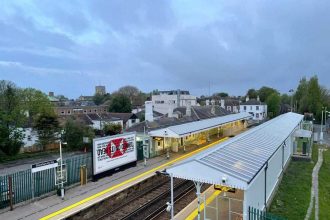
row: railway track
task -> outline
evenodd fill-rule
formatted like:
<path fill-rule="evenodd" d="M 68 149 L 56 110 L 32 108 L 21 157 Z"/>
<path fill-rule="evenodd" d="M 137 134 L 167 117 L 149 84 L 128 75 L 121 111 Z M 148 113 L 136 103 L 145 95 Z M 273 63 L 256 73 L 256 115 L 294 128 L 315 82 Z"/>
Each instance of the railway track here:
<path fill-rule="evenodd" d="M 196 199 L 196 190 L 194 187 L 192 188 L 183 194 L 175 196 L 174 201 L 175 207 L 174 205 L 175 210 L 174 211 L 174 215 L 178 214 L 178 213 L 188 205 L 195 199 Z M 164 208 L 158 210 L 158 214 L 157 212 L 150 220 L 166 220 L 170 219 L 170 213 L 166 211 L 166 207 L 162 207 Z M 203 192 L 211 185 L 207 184 L 204 184 L 201 189 L 201 192 Z"/>
<path fill-rule="evenodd" d="M 163 213 L 166 208 L 166 202 L 170 202 L 170 183 L 168 179 L 166 182 L 163 182 L 153 187 L 142 195 L 138 195 L 128 200 L 123 204 L 113 209 L 101 216 L 95 219 L 98 220 L 104 219 L 119 220 L 127 220 L 132 219 L 136 220 L 143 219 L 158 219 L 160 213 Z M 175 201 L 179 200 L 185 197 L 189 193 L 193 192 L 194 188 L 193 182 L 179 179 L 174 179 L 174 193 Z"/>

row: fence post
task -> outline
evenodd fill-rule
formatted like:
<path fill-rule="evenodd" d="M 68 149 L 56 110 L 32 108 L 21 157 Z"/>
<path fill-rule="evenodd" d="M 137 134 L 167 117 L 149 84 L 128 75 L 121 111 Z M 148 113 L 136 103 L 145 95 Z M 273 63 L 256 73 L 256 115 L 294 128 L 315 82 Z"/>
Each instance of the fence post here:
<path fill-rule="evenodd" d="M 32 194 L 32 200 L 34 200 L 35 191 L 35 187 L 34 184 L 35 186 L 34 179 L 34 172 L 33 174 L 31 169 L 31 186 L 32 190 L 31 188 Z"/>
<path fill-rule="evenodd" d="M 13 193 L 12 189 L 13 187 L 12 180 L 12 176 L 8 176 L 8 180 L 9 194 L 10 210 L 11 212 L 13 209 Z"/>

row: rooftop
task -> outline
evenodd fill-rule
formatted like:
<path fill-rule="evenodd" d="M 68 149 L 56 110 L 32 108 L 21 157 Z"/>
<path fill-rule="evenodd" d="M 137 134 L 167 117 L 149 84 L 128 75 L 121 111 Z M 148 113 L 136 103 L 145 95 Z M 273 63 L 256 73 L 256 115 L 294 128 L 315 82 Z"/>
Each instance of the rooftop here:
<path fill-rule="evenodd" d="M 177 165 L 170 167 L 166 172 L 173 174 L 174 177 L 204 182 L 211 184 L 222 184 L 220 179 L 224 176 L 228 176 L 227 186 L 242 189 L 246 189 L 250 183 L 276 151 L 280 147 L 284 144 L 289 135 L 294 131 L 303 119 L 302 115 L 290 112 L 279 116 L 265 123 L 239 135 L 223 143 L 219 144 L 208 150 L 188 159 Z"/>
<path fill-rule="evenodd" d="M 241 105 L 266 105 L 266 104 L 258 100 L 254 99 L 251 99 L 245 102 L 241 103 Z"/>
<path fill-rule="evenodd" d="M 151 136 L 164 136 L 165 133 L 170 137 L 178 138 L 184 136 L 190 135 L 191 134 L 196 133 L 218 127 L 220 125 L 221 125 L 235 121 L 240 120 L 247 119 L 251 118 L 251 114 L 243 112 L 245 113 L 240 113 L 227 115 L 223 116 L 215 117 L 198 121 L 193 121 L 187 122 L 183 124 L 170 126 L 166 128 L 156 130 L 149 132 L 150 137 Z"/>

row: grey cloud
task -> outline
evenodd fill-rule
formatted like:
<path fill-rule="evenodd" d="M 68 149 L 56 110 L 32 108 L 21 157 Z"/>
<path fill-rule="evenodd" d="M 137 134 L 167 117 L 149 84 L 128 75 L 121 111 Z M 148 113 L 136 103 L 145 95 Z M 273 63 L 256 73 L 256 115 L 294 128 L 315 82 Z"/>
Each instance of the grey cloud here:
<path fill-rule="evenodd" d="M 92 83 L 103 83 L 112 91 L 125 84 L 133 84 L 145 91 L 156 89 L 173 89 L 177 88 L 188 89 L 198 95 L 208 93 L 209 82 L 211 85 L 211 92 L 224 91 L 237 95 L 242 94 L 250 87 L 258 88 L 265 85 L 274 87 L 284 92 L 297 85 L 299 78 L 304 75 L 318 74 L 322 82 L 329 83 L 330 77 L 328 73 L 330 65 L 328 61 L 330 50 L 328 40 L 330 36 L 329 24 L 330 20 L 329 10 L 330 2 L 324 1 L 264 1 L 252 2 L 228 1 L 216 2 L 207 6 L 216 12 L 213 19 L 205 19 L 194 14 L 187 13 L 181 18 L 180 10 L 189 11 L 189 7 L 196 7 L 193 2 L 186 5 L 173 4 L 169 1 L 104 1 L 99 0 L 90 2 L 70 1 L 41 1 L 34 5 L 66 33 L 60 33 L 48 28 L 40 28 L 35 22 L 37 17 L 32 18 L 18 7 L 17 13 L 0 22 L 2 33 L 0 37 L 0 61 L 22 62 L 22 67 L 0 67 L 0 78 L 5 77 L 16 81 L 24 71 L 41 70 L 50 75 L 50 80 L 44 76 L 34 76 L 41 82 L 43 90 L 52 85 L 52 81 L 63 84 L 61 87 L 69 97 L 76 96 L 83 92 L 82 86 L 94 87 Z M 93 39 L 92 32 L 99 34 L 101 38 L 91 43 L 82 43 L 75 40 L 84 35 Z M 69 82 L 57 78 L 54 70 L 68 74 Z M 192 18 L 199 19 L 198 24 L 181 22 Z M 24 81 L 26 86 L 33 82 L 26 79 Z M 73 86 L 71 80 L 76 82 Z M 47 55 L 49 50 L 52 55 Z"/>

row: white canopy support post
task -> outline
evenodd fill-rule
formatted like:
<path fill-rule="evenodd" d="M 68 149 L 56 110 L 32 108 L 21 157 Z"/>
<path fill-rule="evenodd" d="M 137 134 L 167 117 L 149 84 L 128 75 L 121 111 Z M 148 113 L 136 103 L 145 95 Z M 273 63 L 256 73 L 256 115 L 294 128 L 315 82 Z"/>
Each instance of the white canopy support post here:
<path fill-rule="evenodd" d="M 196 188 L 196 192 L 198 203 L 198 218 L 196 219 L 200 220 L 200 216 L 201 218 L 200 214 L 201 196 L 200 198 L 201 192 L 202 183 L 200 182 L 194 182 Z"/>
<path fill-rule="evenodd" d="M 174 196 L 173 181 L 173 175 L 171 172 L 170 176 L 171 182 L 171 220 L 174 220 Z"/>

